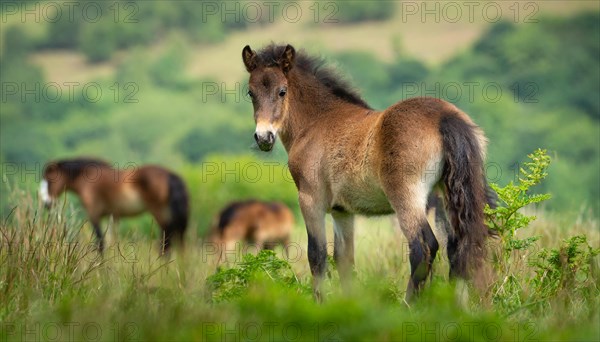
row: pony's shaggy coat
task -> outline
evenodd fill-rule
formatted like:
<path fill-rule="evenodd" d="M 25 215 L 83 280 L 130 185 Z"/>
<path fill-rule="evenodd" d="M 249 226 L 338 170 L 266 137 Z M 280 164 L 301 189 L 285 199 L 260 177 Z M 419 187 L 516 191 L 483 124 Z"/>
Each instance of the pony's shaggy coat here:
<path fill-rule="evenodd" d="M 431 271 L 431 265 L 439 247 L 426 218 L 427 199 L 434 187 L 442 189 L 451 225 L 448 247 L 451 275 L 472 278 L 484 273 L 485 242 L 488 232 L 483 219 L 483 208 L 487 201 L 483 165 L 487 141 L 482 132 L 466 114 L 450 103 L 436 98 L 414 98 L 399 102 L 382 111 L 374 110 L 331 69 L 323 66 L 322 61 L 288 45 L 270 45 L 257 52 L 246 46 L 241 53 L 245 67 L 250 74 L 249 93 L 253 101 L 256 128 L 255 139 L 262 150 L 270 150 L 277 135 L 288 153 L 290 170 L 299 192 L 299 203 L 307 226 L 308 238 L 308 257 L 312 273 L 315 297 L 320 300 L 320 286 L 326 267 L 325 213 L 330 213 L 334 217 L 335 229 L 334 256 L 344 285 L 351 274 L 354 261 L 353 218 L 354 214 L 369 215 L 396 214 L 403 232 L 410 244 L 411 277 L 407 290 L 407 297 L 419 290 Z"/>

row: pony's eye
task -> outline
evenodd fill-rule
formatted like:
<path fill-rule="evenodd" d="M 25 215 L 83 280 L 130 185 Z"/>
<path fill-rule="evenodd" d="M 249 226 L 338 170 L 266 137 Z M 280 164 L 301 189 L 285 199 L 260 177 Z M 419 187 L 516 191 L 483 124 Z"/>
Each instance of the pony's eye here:
<path fill-rule="evenodd" d="M 247 96 L 248 96 L 253 99 L 254 97 L 254 93 L 253 95 L 252 91 L 248 91 Z"/>
<path fill-rule="evenodd" d="M 287 89 L 281 89 L 279 93 L 280 98 L 281 97 L 284 97 L 285 96 L 287 91 L 285 90 Z"/>

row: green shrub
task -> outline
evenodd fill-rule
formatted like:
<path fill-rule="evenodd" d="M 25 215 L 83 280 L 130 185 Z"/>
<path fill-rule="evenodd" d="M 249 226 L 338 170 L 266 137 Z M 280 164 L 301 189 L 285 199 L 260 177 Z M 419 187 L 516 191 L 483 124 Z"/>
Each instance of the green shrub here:
<path fill-rule="evenodd" d="M 174 35 L 170 37 L 166 51 L 157 58 L 152 64 L 149 69 L 149 73 L 153 82 L 158 86 L 180 90 L 186 90 L 185 74 L 184 72 L 187 61 L 187 55 L 186 42 L 181 36 Z"/>
<path fill-rule="evenodd" d="M 492 290 L 492 300 L 497 307 L 507 314 L 515 314 L 525 309 L 538 311 L 550 305 L 560 292 L 567 292 L 574 296 L 575 291 L 582 293 L 575 298 L 590 300 L 600 295 L 597 280 L 598 274 L 594 270 L 593 258 L 600 253 L 600 249 L 589 246 L 585 235 L 574 236 L 565 240 L 558 249 L 543 249 L 536 253 L 533 249 L 539 239 L 538 236 L 523 238 L 517 237 L 517 232 L 528 227 L 536 216 L 523 214 L 522 209 L 550 198 L 550 194 L 531 194 L 532 187 L 539 185 L 547 176 L 547 170 L 550 164 L 550 157 L 546 156 L 546 151 L 538 149 L 527 157 L 531 158 L 519 171 L 519 178 L 502 188 L 492 183 L 491 186 L 498 195 L 498 208 L 492 209 L 487 205 L 485 210 L 489 227 L 499 235 L 501 251 L 494 258 L 498 279 Z M 527 266 L 532 274 L 523 274 L 523 268 Z M 578 304 L 574 301 L 566 303 L 568 308 Z M 525 259 L 529 261 L 524 266 L 523 262 Z"/>
<path fill-rule="evenodd" d="M 82 25 L 81 20 L 81 15 L 76 14 L 71 18 L 65 13 L 55 22 L 48 22 L 48 32 L 45 40 L 40 43 L 40 48 L 56 48 L 73 49 L 77 48 L 80 42 L 79 34 L 80 35 Z"/>
<path fill-rule="evenodd" d="M 530 265 L 535 268 L 535 276 L 531 280 L 534 292 L 542 308 L 547 308 L 548 304 L 547 300 L 553 298 L 562 290 L 569 297 L 575 297 L 578 292 L 583 292 L 584 298 L 592 298 L 597 297 L 600 293 L 600 289 L 597 283 L 598 270 L 593 258 L 600 254 L 600 248 L 594 248 L 589 245 L 586 235 L 578 235 L 567 239 L 563 240 L 559 248 L 543 249 L 537 253 L 537 258 L 533 259 Z"/>
<path fill-rule="evenodd" d="M 388 68 L 390 80 L 390 86 L 397 87 L 403 83 L 407 83 L 414 82 L 414 83 L 421 82 L 429 75 L 429 71 L 426 65 L 418 60 L 408 57 L 401 57 L 396 59 Z"/>
<path fill-rule="evenodd" d="M 491 229 L 498 233 L 504 247 L 504 251 L 509 254 L 514 250 L 528 248 L 534 240 L 520 240 L 516 238 L 517 230 L 527 227 L 530 222 L 535 219 L 535 216 L 528 216 L 519 211 L 529 205 L 541 202 L 550 198 L 550 194 L 530 194 L 530 189 L 534 186 L 538 185 L 547 175 L 546 171 L 550 163 L 550 157 L 547 156 L 545 150 L 538 149 L 532 154 L 527 156 L 532 160 L 524 164 L 526 168 L 520 168 L 520 175 L 515 183 L 511 182 L 503 188 L 491 183 L 492 188 L 498 195 L 499 204 L 497 208 L 491 209 L 488 205 L 486 208 L 488 223 Z M 509 256 L 505 253 L 505 257 Z"/>
<path fill-rule="evenodd" d="M 207 285 L 213 302 L 220 302 L 229 301 L 243 297 L 247 292 L 250 286 L 260 281 L 266 281 L 298 292 L 307 294 L 310 293 L 310 289 L 307 285 L 300 282 L 294 272 L 289 263 L 278 258 L 273 250 L 263 250 L 255 256 L 252 254 L 245 254 L 242 261 L 231 268 L 221 268 L 214 274 L 207 278 Z"/>
<path fill-rule="evenodd" d="M 551 197 L 546 194 L 534 195 L 530 193 L 530 188 L 540 183 L 547 175 L 546 171 L 551 159 L 546 154 L 546 150 L 538 150 L 529 155 L 530 162 L 525 163 L 525 168 L 521 168 L 519 177 L 515 182 L 511 181 L 504 187 L 500 187 L 495 184 L 490 185 L 498 195 L 498 208 L 492 209 L 486 204 L 486 211 L 488 226 L 497 233 L 501 243 L 499 255 L 495 255 L 495 265 L 500 279 L 498 283 L 494 284 L 493 293 L 493 301 L 503 309 L 509 312 L 518 308 L 523 304 L 523 290 L 520 278 L 515 273 L 516 265 L 514 251 L 525 251 L 533 245 L 539 238 L 531 237 L 524 239 L 517 238 L 517 231 L 527 227 L 536 216 L 528 216 L 521 212 L 523 208 L 531 204 L 538 203 Z"/>
<path fill-rule="evenodd" d="M 110 20 L 104 20 L 97 23 L 88 23 L 82 26 L 79 38 L 79 46 L 82 52 L 83 52 L 90 62 L 100 62 L 110 59 L 117 48 L 118 44 L 117 32 L 116 32 L 115 27 Z"/>

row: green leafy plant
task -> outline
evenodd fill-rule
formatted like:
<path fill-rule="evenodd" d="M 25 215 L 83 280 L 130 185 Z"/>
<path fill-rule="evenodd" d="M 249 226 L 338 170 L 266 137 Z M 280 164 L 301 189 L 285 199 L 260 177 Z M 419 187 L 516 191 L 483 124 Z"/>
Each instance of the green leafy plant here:
<path fill-rule="evenodd" d="M 546 300 L 555 296 L 561 291 L 565 290 L 567 297 L 571 297 L 575 292 L 583 292 L 582 294 L 591 298 L 596 298 L 600 293 L 600 289 L 597 284 L 594 274 L 597 270 L 593 261 L 594 257 L 600 254 L 600 248 L 594 248 L 589 245 L 586 235 L 577 235 L 564 240 L 559 248 L 547 249 L 543 249 L 537 253 L 537 257 L 530 262 L 530 266 L 534 266 L 536 275 L 532 278 L 531 283 L 537 298 L 537 302 L 547 304 Z"/>
<path fill-rule="evenodd" d="M 289 263 L 277 257 L 274 251 L 268 250 L 264 250 L 256 255 L 250 254 L 243 255 L 243 261 L 232 268 L 223 269 L 225 268 L 218 269 L 216 273 L 207 278 L 207 283 L 211 298 L 213 302 L 224 302 L 243 297 L 247 292 L 251 284 L 261 281 L 265 281 L 280 285 L 285 288 L 297 290 L 299 292 L 309 293 L 310 291 L 308 286 L 300 282 Z"/>
<path fill-rule="evenodd" d="M 511 181 L 504 187 L 500 187 L 495 184 L 491 184 L 492 189 L 497 193 L 499 202 L 497 207 L 493 209 L 487 206 L 485 210 L 487 217 L 489 227 L 496 232 L 502 241 L 504 252 L 504 261 L 508 261 L 510 254 L 513 250 L 520 250 L 529 248 L 538 238 L 534 237 L 523 239 L 516 238 L 516 233 L 520 229 L 528 226 L 530 222 L 537 218 L 532 215 L 526 215 L 519 210 L 532 204 L 541 202 L 551 198 L 551 194 L 531 194 L 531 188 L 537 185 L 547 177 L 547 169 L 550 163 L 550 157 L 546 155 L 546 150 L 539 149 L 529 155 L 530 161 L 524 164 L 525 168 L 520 168 L 518 178 L 516 182 Z"/>
<path fill-rule="evenodd" d="M 526 214 L 521 211 L 526 206 L 544 201 L 550 198 L 550 194 L 532 194 L 532 187 L 539 185 L 546 177 L 550 159 L 544 150 L 539 149 L 528 155 L 529 159 L 519 171 L 519 178 L 502 188 L 492 183 L 491 188 L 498 194 L 498 207 L 493 209 L 487 206 L 485 210 L 488 226 L 497 233 L 500 240 L 499 249 L 495 255 L 494 262 L 499 280 L 493 285 L 492 301 L 505 313 L 511 315 L 526 310 L 532 310 L 536 312 L 551 305 L 552 301 L 562 297 L 567 304 L 577 302 L 568 298 L 587 298 L 591 300 L 600 294 L 593 258 L 600 253 L 600 249 L 591 247 L 585 235 L 577 235 L 563 240 L 559 248 L 543 249 L 535 253 L 532 248 L 540 236 L 517 238 L 517 232 L 521 229 L 527 228 L 536 216 Z"/>
<path fill-rule="evenodd" d="M 517 255 L 516 250 L 525 253 L 540 238 L 536 236 L 521 239 L 517 237 L 517 231 L 528 226 L 537 217 L 525 214 L 520 210 L 529 205 L 541 202 L 550 198 L 550 194 L 531 194 L 531 188 L 539 184 L 547 175 L 547 169 L 550 163 L 550 159 L 545 150 L 538 149 L 528 156 L 530 160 L 519 171 L 519 176 L 515 182 L 511 181 L 504 188 L 494 184 L 490 185 L 498 196 L 497 208 L 485 207 L 488 227 L 497 233 L 500 240 L 500 249 L 494 256 L 496 269 L 500 278 L 494 286 L 492 297 L 494 303 L 499 304 L 504 310 L 511 312 L 523 305 L 523 287 L 521 278 L 516 275 L 523 255 Z"/>

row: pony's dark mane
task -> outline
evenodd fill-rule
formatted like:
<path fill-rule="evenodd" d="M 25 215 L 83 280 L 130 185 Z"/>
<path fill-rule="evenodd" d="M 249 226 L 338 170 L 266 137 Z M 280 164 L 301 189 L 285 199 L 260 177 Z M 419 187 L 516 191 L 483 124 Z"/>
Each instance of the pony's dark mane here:
<path fill-rule="evenodd" d="M 69 159 L 56 161 L 49 164 L 50 165 L 55 164 L 58 168 L 58 169 L 64 172 L 70 180 L 73 180 L 80 176 L 83 171 L 88 167 L 106 167 L 111 168 L 111 165 L 107 162 L 99 159 L 91 158 L 77 158 L 73 159 Z"/>
<path fill-rule="evenodd" d="M 314 75 L 320 83 L 330 90 L 333 95 L 344 101 L 361 106 L 367 109 L 372 109 L 352 87 L 349 82 L 344 79 L 338 72 L 332 68 L 325 65 L 326 63 L 322 57 L 310 56 L 304 50 L 296 51 L 293 68 L 297 68 L 307 73 Z M 266 67 L 279 66 L 278 60 L 285 50 L 286 45 L 280 45 L 270 44 L 257 52 L 257 60 L 259 66 Z"/>

